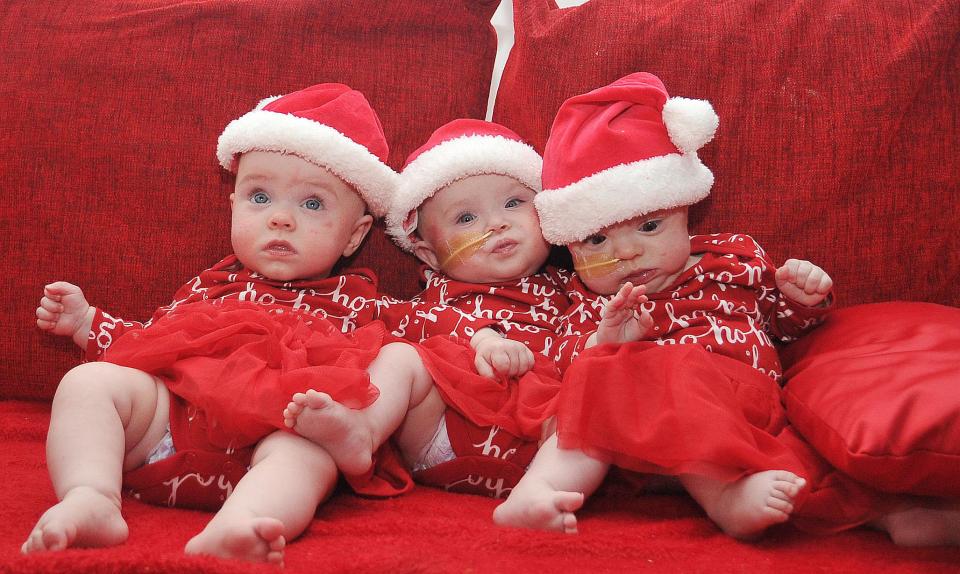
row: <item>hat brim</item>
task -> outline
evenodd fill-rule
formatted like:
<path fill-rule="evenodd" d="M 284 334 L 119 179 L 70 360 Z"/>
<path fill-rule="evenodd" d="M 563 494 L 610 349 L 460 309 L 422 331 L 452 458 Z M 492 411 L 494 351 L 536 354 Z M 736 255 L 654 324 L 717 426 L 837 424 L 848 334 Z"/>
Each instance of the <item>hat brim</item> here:
<path fill-rule="evenodd" d="M 541 187 L 542 158 L 532 147 L 519 141 L 500 136 L 480 135 L 470 135 L 447 140 L 422 153 L 406 166 L 400 174 L 400 183 L 394 200 L 386 216 L 386 231 L 403 250 L 411 251 L 413 247 L 408 235 L 414 230 L 403 227 L 410 213 L 439 190 L 457 181 L 471 176 L 497 174 L 511 177 L 538 193 Z"/>
<path fill-rule="evenodd" d="M 545 240 L 556 245 L 565 245 L 580 241 L 610 225 L 659 210 L 694 204 L 708 196 L 714 180 L 713 175 L 694 153 L 686 154 L 669 154 L 620 165 L 598 172 L 562 188 L 549 189 L 536 196 L 535 202 Z"/>
<path fill-rule="evenodd" d="M 372 214 L 377 217 L 385 215 L 397 186 L 397 174 L 365 147 L 331 127 L 306 118 L 258 109 L 256 109 L 229 123 L 218 140 L 217 157 L 222 167 L 232 171 L 235 157 L 240 154 L 252 151 L 267 151 L 292 154 L 326 168 L 357 189 Z"/>

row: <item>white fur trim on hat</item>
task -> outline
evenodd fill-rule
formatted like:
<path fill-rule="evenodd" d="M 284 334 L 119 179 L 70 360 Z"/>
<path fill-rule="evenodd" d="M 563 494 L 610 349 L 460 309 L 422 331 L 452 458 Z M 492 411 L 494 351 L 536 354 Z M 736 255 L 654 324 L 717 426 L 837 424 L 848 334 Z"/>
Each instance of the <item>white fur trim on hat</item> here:
<path fill-rule="evenodd" d="M 289 153 L 328 169 L 347 182 L 355 186 L 372 214 L 376 217 L 384 216 L 397 186 L 397 174 L 364 146 L 331 127 L 306 118 L 259 109 L 272 99 L 268 99 L 261 102 L 258 108 L 233 121 L 225 128 L 218 141 L 217 156 L 220 163 L 226 170 L 231 170 L 235 155 L 255 150 Z"/>
<path fill-rule="evenodd" d="M 683 154 L 694 152 L 713 139 L 719 124 L 719 119 L 709 101 L 675 97 L 668 100 L 663 107 L 662 118 L 671 140 Z"/>
<path fill-rule="evenodd" d="M 470 176 L 492 174 L 510 176 L 538 193 L 541 188 L 542 158 L 532 147 L 522 142 L 497 135 L 468 135 L 447 140 L 422 153 L 406 166 L 400 175 L 400 183 L 393 202 L 386 216 L 386 231 L 403 250 L 411 251 L 413 246 L 408 236 L 417 228 L 409 224 L 416 219 L 408 219 L 408 215 L 439 190 L 454 182 Z"/>
<path fill-rule="evenodd" d="M 707 196 L 714 181 L 713 175 L 694 153 L 684 154 L 668 154 L 617 166 L 601 171 L 562 188 L 547 190 L 536 196 L 535 202 L 544 236 L 551 244 L 564 245 L 582 240 L 608 226 L 654 211 L 693 204 Z"/>

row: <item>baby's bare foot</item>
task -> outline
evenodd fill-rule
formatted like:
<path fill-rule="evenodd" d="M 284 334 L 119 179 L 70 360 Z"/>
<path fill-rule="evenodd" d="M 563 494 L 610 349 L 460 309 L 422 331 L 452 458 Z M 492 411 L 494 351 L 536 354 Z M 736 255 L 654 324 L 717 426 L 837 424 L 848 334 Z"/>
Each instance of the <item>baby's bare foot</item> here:
<path fill-rule="evenodd" d="M 265 517 L 257 517 L 238 522 L 211 521 L 204 530 L 189 541 L 185 548 L 185 554 L 196 554 L 211 555 L 223 558 L 243 560 L 253 562 L 263 562 L 283 567 L 285 540 L 283 535 L 284 525 L 277 519 Z"/>
<path fill-rule="evenodd" d="M 119 501 L 114 500 L 91 488 L 85 487 L 78 487 L 69 491 L 59 503 L 50 508 L 43 514 L 22 546 L 21 551 L 25 554 L 46 551 L 58 551 L 70 547 L 104 547 L 118 545 L 124 542 L 128 535 L 128 527 L 121 515 Z"/>
<path fill-rule="evenodd" d="M 944 507 L 929 507 L 911 506 L 894 511 L 886 515 L 872 525 L 887 532 L 895 544 L 902 546 L 926 546 L 947 545 L 956 546 L 960 545 L 960 512 L 956 508 Z"/>
<path fill-rule="evenodd" d="M 285 424 L 304 437 L 325 449 L 343 473 L 351 475 L 360 475 L 368 471 L 372 465 L 372 456 L 374 449 L 372 433 L 360 411 L 349 408 L 335 401 L 326 393 L 310 390 L 305 393 L 297 393 L 284 412 Z"/>
<path fill-rule="evenodd" d="M 566 534 L 577 534 L 577 520 L 574 512 L 582 507 L 584 500 L 583 494 L 578 492 L 557 491 L 545 482 L 527 479 L 527 483 L 517 485 L 506 500 L 494 510 L 493 523 L 504 526 L 562 532 Z"/>
<path fill-rule="evenodd" d="M 749 539 L 757 536 L 770 526 L 787 521 L 794 509 L 793 502 L 807 482 L 790 471 L 773 470 L 752 474 L 726 486 L 711 508 L 705 508 L 709 516 L 729 535 L 739 539 Z"/>

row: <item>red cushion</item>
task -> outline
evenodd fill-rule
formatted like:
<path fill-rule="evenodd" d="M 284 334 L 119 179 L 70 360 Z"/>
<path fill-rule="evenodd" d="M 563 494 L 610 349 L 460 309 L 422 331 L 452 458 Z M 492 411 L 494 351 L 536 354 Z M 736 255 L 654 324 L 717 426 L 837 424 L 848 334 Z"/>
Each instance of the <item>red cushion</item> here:
<path fill-rule="evenodd" d="M 959 221 L 960 125 L 960 60 L 955 53 L 960 3 L 929 0 L 884 3 L 825 0 L 818 2 L 737 2 L 592 0 L 578 7 L 559 9 L 549 0 L 514 0 L 516 19 L 515 42 L 501 79 L 494 117 L 542 149 L 557 108 L 564 99 L 606 84 L 633 71 L 648 71 L 662 78 L 670 95 L 711 100 L 721 120 L 716 139 L 699 152 L 717 178 L 711 196 L 692 211 L 692 224 L 696 232 L 738 232 L 752 234 L 778 262 L 792 256 L 811 260 L 828 270 L 840 286 L 840 305 L 903 299 L 959 305 L 960 236 L 949 222 Z"/>
<path fill-rule="evenodd" d="M 834 312 L 824 324 L 782 352 L 786 371 L 785 403 L 788 416 L 796 429 L 830 462 L 856 479 L 884 491 L 960 497 L 960 315 L 960 308 L 923 303 L 894 302 L 855 306 Z"/>
<path fill-rule="evenodd" d="M 229 252 L 229 180 L 215 161 L 216 140 L 226 123 L 252 109 L 260 99 L 321 82 L 343 82 L 363 92 L 380 115 L 390 146 L 390 163 L 396 168 L 439 125 L 457 117 L 484 117 L 497 40 L 489 22 L 497 3 L 352 0 L 321 2 L 304 1 L 184 2 L 169 0 L 43 4 L 30 0 L 13 0 L 0 9 L 0 166 L 4 181 L 1 273 L 4 297 L 0 343 L 6 353 L 0 365 L 0 397 L 49 398 L 61 375 L 80 357 L 70 341 L 40 334 L 32 321 L 44 284 L 59 278 L 82 285 L 90 301 L 129 319 L 145 319 L 188 279 Z M 409 295 L 417 290 L 417 266 L 376 228 L 354 263 L 375 267 L 389 291 Z"/>

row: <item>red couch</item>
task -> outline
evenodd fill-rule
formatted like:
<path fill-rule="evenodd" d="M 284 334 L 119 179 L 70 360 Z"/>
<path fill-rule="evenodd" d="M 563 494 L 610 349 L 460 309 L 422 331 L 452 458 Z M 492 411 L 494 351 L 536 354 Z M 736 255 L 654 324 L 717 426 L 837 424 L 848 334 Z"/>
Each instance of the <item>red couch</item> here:
<path fill-rule="evenodd" d="M 394 168 L 440 124 L 457 117 L 484 117 L 498 39 L 489 23 L 498 1 L 464 0 L 445 2 L 339 0 L 335 2 L 240 0 L 218 2 L 9 0 L 0 12 L 0 172 L 6 191 L 0 218 L 4 304 L 0 342 L 8 351 L 0 366 L 0 425 L 5 473 L 0 571 L 259 571 L 259 567 L 181 555 L 182 546 L 209 516 L 199 512 L 154 507 L 124 500 L 132 537 L 125 547 L 20 557 L 19 544 L 54 497 L 43 464 L 43 442 L 51 397 L 62 374 L 81 359 L 71 341 L 41 334 L 33 324 L 43 284 L 60 278 L 82 286 L 90 301 L 123 317 L 145 318 L 184 281 L 228 252 L 228 177 L 217 165 L 213 147 L 223 126 L 264 98 L 323 81 L 341 81 L 365 93 L 383 120 Z M 515 0 L 515 43 L 500 84 L 493 119 L 514 129 L 541 150 L 560 101 L 639 69 L 660 75 L 672 94 L 711 100 L 721 119 L 718 137 L 700 153 L 718 179 L 710 198 L 692 211 L 695 230 L 751 233 L 778 260 L 793 256 L 816 261 L 835 277 L 839 307 L 903 299 L 960 307 L 960 200 L 960 105 L 960 2 L 949 0 L 779 2 L 595 1 L 561 11 L 549 0 Z M 862 530 L 819 539 L 782 526 L 757 545 L 726 539 L 684 496 L 640 495 L 614 479 L 583 511 L 579 537 L 496 529 L 490 522 L 492 500 L 419 488 L 396 500 L 365 500 L 343 492 L 319 510 L 315 524 L 286 553 L 289 571 L 527 571 L 569 568 L 578 571 L 951 571 L 960 566 L 960 550 L 896 548 L 880 533 Z M 379 227 L 352 263 L 376 269 L 385 291 L 404 297 L 417 291 L 415 263 L 387 240 Z"/>

